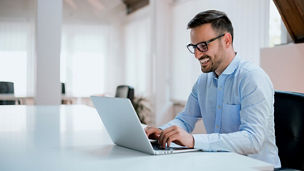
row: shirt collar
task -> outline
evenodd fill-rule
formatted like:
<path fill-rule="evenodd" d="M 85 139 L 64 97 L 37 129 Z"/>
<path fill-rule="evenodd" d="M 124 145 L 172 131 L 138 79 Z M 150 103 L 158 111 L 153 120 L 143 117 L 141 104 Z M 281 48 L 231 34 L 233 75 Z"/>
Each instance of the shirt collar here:
<path fill-rule="evenodd" d="M 223 72 L 221 75 L 227 75 L 231 74 L 236 70 L 238 66 L 240 61 L 240 57 L 236 54 L 236 55 L 231 62 Z M 213 72 L 212 71 L 212 76 L 214 80 L 217 80 L 218 79 L 215 73 Z"/>
<path fill-rule="evenodd" d="M 236 55 L 231 62 L 223 72 L 222 74 L 224 75 L 228 75 L 233 73 L 237 68 L 240 61 L 240 57 L 239 59 L 238 55 Z"/>

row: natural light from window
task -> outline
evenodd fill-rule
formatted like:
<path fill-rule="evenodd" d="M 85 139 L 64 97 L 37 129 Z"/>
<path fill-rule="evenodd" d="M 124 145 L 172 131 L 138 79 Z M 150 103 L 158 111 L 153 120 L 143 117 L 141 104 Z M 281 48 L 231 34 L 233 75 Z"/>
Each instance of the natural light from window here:
<path fill-rule="evenodd" d="M 270 11 L 269 20 L 269 46 L 272 47 L 276 45 L 278 45 L 282 43 L 281 36 L 282 32 L 281 30 L 282 26 L 282 22 L 281 17 L 273 1 L 270 1 L 270 8 L 269 13 Z"/>
<path fill-rule="evenodd" d="M 30 41 L 29 37 L 31 33 L 30 34 L 29 24 L 25 22 L 1 21 L 0 19 L 0 76 L 0 80 L 3 81 L 14 82 L 15 95 L 20 96 L 25 96 L 27 93 L 27 64 L 29 55 Z"/>
<path fill-rule="evenodd" d="M 106 33 L 107 28 L 102 26 L 94 25 L 86 25 L 79 26 L 75 25 L 63 26 L 62 36 L 61 53 L 61 82 L 65 83 L 67 94 L 69 95 L 81 97 L 86 97 L 90 96 L 94 94 L 98 94 L 103 93 L 104 89 L 104 85 L 105 63 L 104 59 L 106 55 L 107 50 L 106 39 L 107 38 Z"/>

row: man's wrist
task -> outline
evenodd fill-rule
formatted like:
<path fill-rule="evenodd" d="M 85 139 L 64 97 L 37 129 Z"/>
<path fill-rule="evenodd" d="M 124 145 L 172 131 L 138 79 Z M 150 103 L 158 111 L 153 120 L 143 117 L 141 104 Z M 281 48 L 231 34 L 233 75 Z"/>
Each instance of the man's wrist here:
<path fill-rule="evenodd" d="M 190 148 L 194 148 L 195 144 L 195 140 L 193 135 L 191 133 L 192 137 L 192 147 Z"/>

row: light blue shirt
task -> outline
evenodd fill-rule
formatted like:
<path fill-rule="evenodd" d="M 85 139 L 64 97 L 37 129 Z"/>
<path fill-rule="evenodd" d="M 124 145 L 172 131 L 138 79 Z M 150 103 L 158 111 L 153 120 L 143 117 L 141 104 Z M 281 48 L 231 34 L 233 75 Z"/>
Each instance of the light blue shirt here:
<path fill-rule="evenodd" d="M 202 118 L 207 132 L 207 134 L 194 134 L 195 147 L 207 151 L 230 151 L 245 155 L 273 164 L 275 168 L 281 167 L 280 160 L 278 156 L 278 150 L 275 143 L 274 120 L 274 92 L 272 84 L 268 76 L 260 67 L 241 60 L 237 55 L 222 74 L 217 78 L 213 72 L 201 74 L 194 86 L 183 111 L 178 114 L 176 118 L 160 128 L 164 129 L 176 125 L 184 129 L 191 134 L 197 121 Z"/>

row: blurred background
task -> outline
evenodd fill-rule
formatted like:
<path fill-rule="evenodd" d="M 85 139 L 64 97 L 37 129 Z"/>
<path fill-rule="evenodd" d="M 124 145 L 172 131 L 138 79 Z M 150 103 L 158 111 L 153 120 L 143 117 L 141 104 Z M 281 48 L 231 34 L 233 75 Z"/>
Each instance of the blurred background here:
<path fill-rule="evenodd" d="M 15 100 L 14 104 L 27 105 L 39 105 L 80 104 L 93 105 L 88 97 L 92 95 L 109 96 L 120 96 L 118 86 L 125 85 L 133 90 L 135 104 L 141 107 L 143 122 L 150 124 L 159 125 L 164 123 L 171 119 L 182 109 L 194 83 L 201 72 L 199 64 L 195 58 L 187 51 L 186 46 L 190 41 L 187 24 L 197 13 L 205 10 L 214 9 L 224 11 L 231 20 L 234 27 L 234 47 L 240 57 L 263 67 L 262 49 L 269 49 L 292 42 L 274 2 L 270 0 L 164 0 L 56 0 L 52 1 L 44 0 L 0 0 L 0 82 L 13 82 L 12 97 L 2 95 L 2 100 Z M 275 88 L 280 89 L 279 83 L 275 83 Z M 304 88 L 300 88 L 296 91 L 302 92 Z"/>

